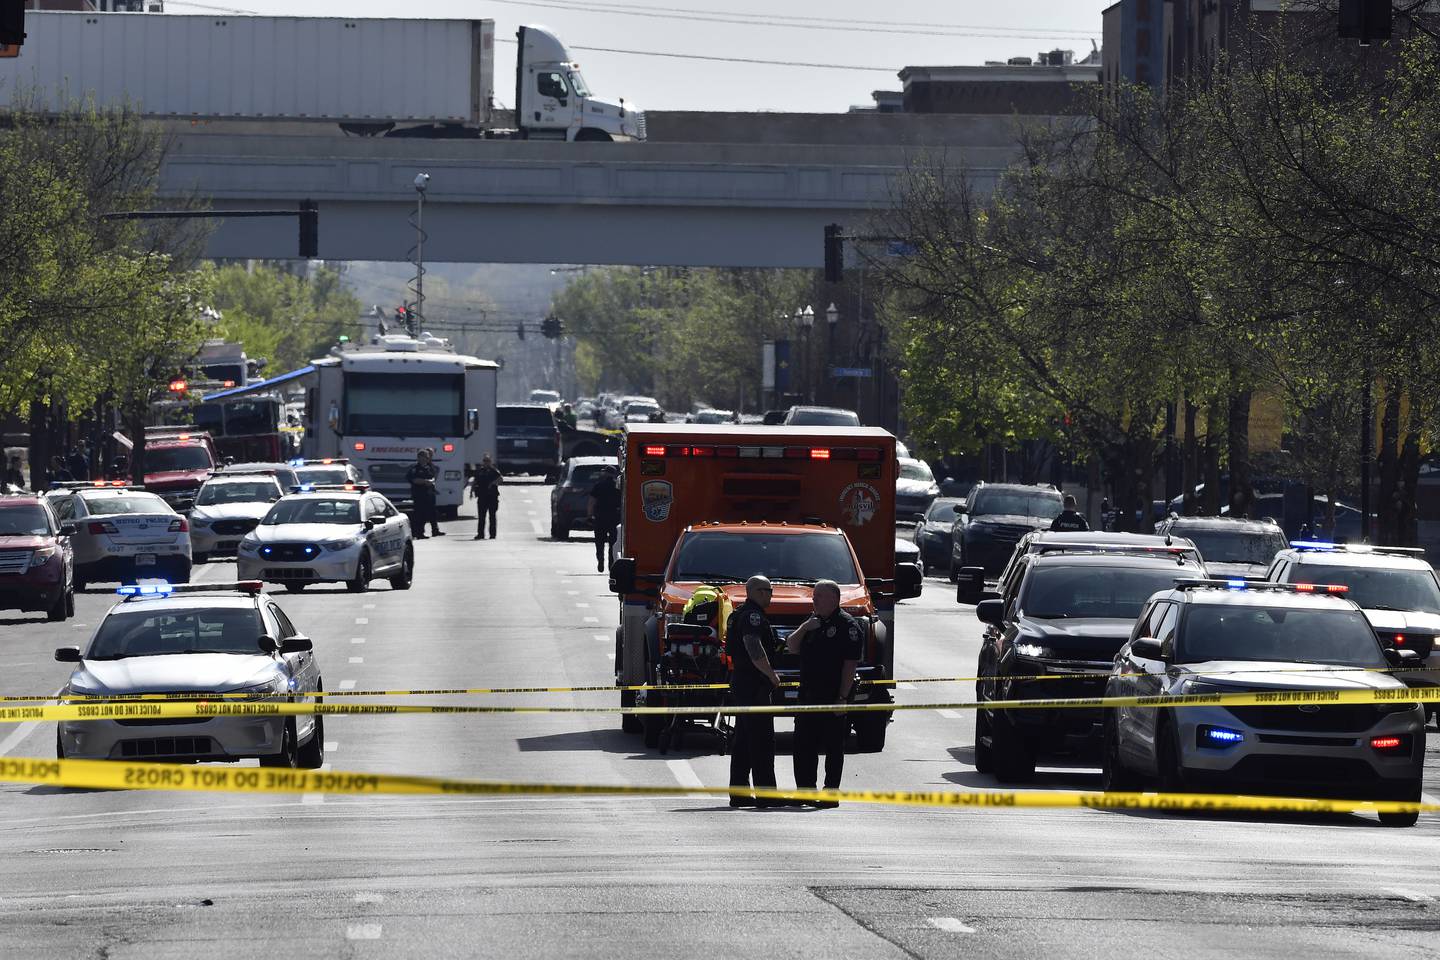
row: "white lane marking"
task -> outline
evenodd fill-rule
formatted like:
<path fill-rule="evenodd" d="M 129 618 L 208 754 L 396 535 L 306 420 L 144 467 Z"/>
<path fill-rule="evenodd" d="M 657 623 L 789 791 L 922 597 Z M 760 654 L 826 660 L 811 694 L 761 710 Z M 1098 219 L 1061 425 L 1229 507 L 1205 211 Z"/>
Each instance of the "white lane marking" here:
<path fill-rule="evenodd" d="M 563 579 L 559 581 L 562 586 L 569 585 L 573 584 L 574 581 L 569 579 Z"/>
<path fill-rule="evenodd" d="M 347 661 L 351 664 L 364 664 L 364 658 L 356 656 L 357 657 L 349 657 Z"/>
<path fill-rule="evenodd" d="M 1435 902 L 1436 898 L 1427 894 L 1400 888 L 1389 888 L 1391 892 L 1411 902 Z"/>
<path fill-rule="evenodd" d="M 366 643 L 366 638 L 362 637 L 355 637 L 350 640 L 351 644 L 362 644 Z"/>
<path fill-rule="evenodd" d="M 339 745 L 337 741 L 326 741 L 324 744 L 324 748 L 327 754 L 336 750 L 337 750 Z"/>
<path fill-rule="evenodd" d="M 1434 805 L 1440 805 L 1440 797 L 1427 793 L 1422 793 L 1421 799 L 1423 803 Z"/>
<path fill-rule="evenodd" d="M 355 624 L 360 625 L 369 625 L 369 619 L 362 617 L 356 617 L 355 620 Z"/>
<path fill-rule="evenodd" d="M 581 591 L 573 590 L 569 590 L 571 591 L 566 591 L 567 595 L 572 596 L 579 596 Z"/>
<path fill-rule="evenodd" d="M 590 617 L 588 616 L 583 618 L 583 622 L 589 624 L 597 624 L 601 621 L 596 617 Z"/>
<path fill-rule="evenodd" d="M 533 516 L 537 515 L 538 512 L 535 510 L 529 510 L 528 509 L 527 514 Z"/>
<path fill-rule="evenodd" d="M 594 634 L 593 639 L 600 642 L 606 642 L 612 640 L 613 638 L 604 634 Z"/>
<path fill-rule="evenodd" d="M 946 719 L 953 720 L 957 720 L 962 719 L 962 714 L 956 711 L 947 709 L 942 709 L 938 711 L 939 716 Z"/>
<path fill-rule="evenodd" d="M 560 569 L 555 570 L 556 574 L 564 575 L 568 573 L 568 571 Z"/>
<path fill-rule="evenodd" d="M 301 803 L 307 805 L 324 804 L 325 801 L 323 793 L 305 793 L 301 795 Z M 332 769 L 332 765 L 328 763 L 324 763 L 318 769 L 323 772 L 328 772 Z"/>
<path fill-rule="evenodd" d="M 589 609 L 591 605 L 587 602 L 576 602 L 575 606 L 580 609 Z"/>
<path fill-rule="evenodd" d="M 352 679 L 349 679 L 340 681 L 339 689 L 344 690 L 349 690 L 354 689 L 356 685 L 356 681 Z"/>
<path fill-rule="evenodd" d="M 347 924 L 346 935 L 347 940 L 376 940 L 381 939 L 382 925 L 378 923 Z"/>
<path fill-rule="evenodd" d="M 384 896 L 380 894 L 371 892 L 362 892 L 356 894 L 353 899 L 355 903 L 364 904 L 378 904 L 384 902 Z"/>
<path fill-rule="evenodd" d="M 373 603 L 367 603 L 363 605 L 363 609 L 368 610 L 372 610 L 376 608 L 376 605 Z"/>
<path fill-rule="evenodd" d="M 913 690 L 918 688 L 915 684 L 908 682 L 899 682 L 895 685 L 897 689 Z"/>
<path fill-rule="evenodd" d="M 41 721 L 29 721 L 19 724 L 0 744 L 0 756 L 4 756 L 21 744 L 35 729 Z M 61 691 L 57 691 L 56 696 L 46 704 L 54 704 Z"/>
<path fill-rule="evenodd" d="M 666 764 L 680 785 L 689 788 L 703 788 L 705 784 L 693 768 L 688 760 L 680 759 L 667 759 Z"/>
<path fill-rule="evenodd" d="M 606 655 L 608 659 L 614 660 L 616 655 L 612 652 L 607 652 Z"/>
<path fill-rule="evenodd" d="M 530 520 L 533 533 L 537 536 L 543 534 L 544 529 L 540 520 L 533 516 Z"/>
<path fill-rule="evenodd" d="M 955 917 L 927 917 L 927 923 L 936 929 L 950 933 L 977 933 L 975 929 L 965 924 Z"/>

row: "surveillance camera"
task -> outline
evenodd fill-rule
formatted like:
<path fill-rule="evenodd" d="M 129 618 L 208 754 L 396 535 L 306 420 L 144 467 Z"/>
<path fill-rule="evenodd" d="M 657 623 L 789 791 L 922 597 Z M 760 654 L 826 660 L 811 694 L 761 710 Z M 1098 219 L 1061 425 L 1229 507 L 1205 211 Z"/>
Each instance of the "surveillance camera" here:
<path fill-rule="evenodd" d="M 425 192 L 430 176 L 428 173 L 418 173 L 414 180 L 414 186 L 418 191 Z"/>

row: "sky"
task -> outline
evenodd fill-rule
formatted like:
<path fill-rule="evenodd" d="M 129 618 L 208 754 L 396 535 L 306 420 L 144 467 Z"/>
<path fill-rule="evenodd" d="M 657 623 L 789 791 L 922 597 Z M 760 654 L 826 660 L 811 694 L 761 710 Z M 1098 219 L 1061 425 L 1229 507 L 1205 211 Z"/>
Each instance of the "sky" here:
<path fill-rule="evenodd" d="M 1037 54 L 1043 49 L 1072 49 L 1082 58 L 1100 38 L 1102 1 L 1093 0 L 759 0 L 412 0 L 400 6 L 389 0 L 166 0 L 166 13 L 248 12 L 271 15 L 393 17 L 398 9 L 413 18 L 494 19 L 497 38 L 513 38 L 518 24 L 541 24 L 554 29 L 578 61 L 595 96 L 653 110 L 841 112 L 856 104 L 870 104 L 872 90 L 901 88 L 896 73 L 906 65 L 963 65 Z M 504 107 L 513 95 L 514 43 L 499 43 L 496 66 L 496 98 Z M 694 57 L 787 61 L 805 66 L 725 62 Z M 682 55 L 686 58 L 642 55 L 639 51 Z M 580 49 L 597 46 L 622 53 Z"/>

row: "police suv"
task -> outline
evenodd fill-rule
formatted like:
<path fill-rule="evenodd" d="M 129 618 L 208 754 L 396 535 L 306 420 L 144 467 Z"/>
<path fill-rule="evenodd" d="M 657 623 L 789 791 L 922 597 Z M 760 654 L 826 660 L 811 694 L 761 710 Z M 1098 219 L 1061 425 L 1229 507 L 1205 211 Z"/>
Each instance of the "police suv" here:
<path fill-rule="evenodd" d="M 81 590 L 90 582 L 129 582 L 145 578 L 162 578 L 172 582 L 189 582 L 192 562 L 189 522 L 156 494 L 116 481 L 93 481 L 80 484 L 56 484 L 45 497 L 61 524 L 74 524 L 75 532 L 70 536 L 74 554 L 74 589 Z"/>
<path fill-rule="evenodd" d="M 212 554 L 234 554 L 242 537 L 251 531 L 281 497 L 283 492 L 273 472 L 255 474 L 213 475 L 203 484 L 195 498 L 190 518 L 194 562 L 202 563 Z"/>
<path fill-rule="evenodd" d="M 366 591 L 374 578 L 385 577 L 394 589 L 408 589 L 413 577 L 414 553 L 409 520 L 384 495 L 348 485 L 337 487 L 313 487 L 302 485 L 276 503 L 257 526 L 240 541 L 237 552 L 238 575 L 242 580 L 255 579 L 278 583 L 295 592 L 312 583 L 343 582 L 352 593 Z"/>

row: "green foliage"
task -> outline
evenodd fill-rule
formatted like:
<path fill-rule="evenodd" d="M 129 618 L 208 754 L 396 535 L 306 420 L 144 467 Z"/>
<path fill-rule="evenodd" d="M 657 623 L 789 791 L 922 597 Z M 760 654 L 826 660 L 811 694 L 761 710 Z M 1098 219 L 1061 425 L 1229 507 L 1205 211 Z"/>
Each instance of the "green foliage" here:
<path fill-rule="evenodd" d="M 223 316 L 214 329 L 214 335 L 243 343 L 249 356 L 267 358 L 270 372 L 277 373 L 294 369 L 327 352 L 340 335 L 358 336 L 361 303 L 340 285 L 340 274 L 331 267 L 315 268 L 307 278 L 298 277 L 273 264 L 230 264 L 216 270 L 214 305 Z"/>

